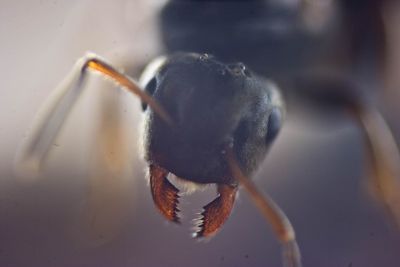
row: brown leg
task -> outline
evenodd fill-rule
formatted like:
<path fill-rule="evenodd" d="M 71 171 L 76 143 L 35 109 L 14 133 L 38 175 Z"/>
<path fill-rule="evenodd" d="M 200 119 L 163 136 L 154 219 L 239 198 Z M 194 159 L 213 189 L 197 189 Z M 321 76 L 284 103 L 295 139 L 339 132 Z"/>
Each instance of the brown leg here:
<path fill-rule="evenodd" d="M 245 189 L 253 202 L 271 226 L 282 246 L 284 267 L 301 267 L 301 257 L 295 236 L 294 230 L 289 220 L 283 212 L 270 197 L 260 192 L 254 183 L 244 175 L 239 166 L 231 148 L 227 146 L 226 150 L 227 160 L 233 176 Z"/>
<path fill-rule="evenodd" d="M 116 81 L 120 85 L 121 85 L 130 92 L 134 94 L 139 97 L 142 101 L 151 107 L 156 114 L 162 118 L 165 122 L 171 126 L 173 126 L 173 122 L 170 116 L 164 108 L 160 105 L 149 95 L 145 91 L 141 90 L 139 86 L 130 78 L 126 75 L 120 72 L 110 65 L 98 57 L 94 57 L 87 60 L 83 68 L 85 70 L 86 68 L 97 71 L 107 77 L 109 77 Z"/>
<path fill-rule="evenodd" d="M 177 208 L 179 196 L 179 190 L 168 181 L 167 176 L 169 172 L 161 167 L 154 165 L 149 165 L 150 177 L 150 181 L 151 191 L 154 203 L 163 216 L 170 221 L 178 223 L 180 222 L 177 213 L 180 210 Z"/>
<path fill-rule="evenodd" d="M 400 228 L 400 158 L 400 154 L 395 140 L 387 124 L 378 111 L 370 107 L 368 108 L 360 108 L 355 112 L 364 132 L 366 140 L 366 145 L 369 156 L 370 164 L 370 179 L 373 191 L 378 199 L 383 205 L 388 213 L 392 218 L 394 223 Z"/>
<path fill-rule="evenodd" d="M 218 231 L 228 218 L 231 213 L 235 199 L 237 191 L 237 186 L 233 186 L 221 184 L 218 186 L 218 190 L 219 196 L 207 205 L 203 207 L 204 211 L 202 212 L 202 216 L 199 220 L 199 225 L 196 226 L 200 229 L 193 235 L 196 237 L 208 237 L 214 235 Z"/>
<path fill-rule="evenodd" d="M 56 88 L 48 98 L 39 111 L 31 126 L 28 136 L 24 141 L 18 151 L 15 164 L 16 170 L 19 176 L 26 177 L 36 177 L 40 171 L 42 162 L 70 111 L 84 88 L 87 77 L 87 72 L 90 70 L 100 73 L 104 76 L 112 79 L 125 89 L 139 97 L 144 103 L 148 104 L 155 113 L 169 125 L 173 127 L 173 122 L 166 110 L 149 95 L 137 85 L 137 83 L 127 76 L 117 70 L 101 58 L 93 54 L 88 54 L 77 61 L 70 74 Z"/>

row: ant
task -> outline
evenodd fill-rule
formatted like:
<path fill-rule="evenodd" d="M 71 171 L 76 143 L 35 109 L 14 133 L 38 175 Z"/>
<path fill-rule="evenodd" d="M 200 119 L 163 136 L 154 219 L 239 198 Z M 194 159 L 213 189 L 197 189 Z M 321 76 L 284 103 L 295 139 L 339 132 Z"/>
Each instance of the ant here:
<path fill-rule="evenodd" d="M 176 175 L 179 180 L 202 184 L 216 184 L 219 196 L 204 207 L 195 237 L 208 237 L 214 235 L 228 218 L 232 210 L 239 184 L 245 188 L 273 228 L 279 240 L 282 244 L 286 266 L 301 266 L 300 255 L 293 228 L 284 214 L 268 196 L 260 192 L 250 179 L 263 161 L 268 151 L 283 124 L 286 111 L 281 90 L 292 91 L 308 100 L 310 104 L 348 111 L 364 130 L 370 156 L 373 175 L 380 198 L 396 221 L 400 221 L 398 194 L 391 189 L 396 187 L 397 165 L 399 158 L 395 142 L 389 129 L 379 112 L 360 95 L 358 86 L 345 76 L 314 72 L 324 51 L 321 46 L 325 45 L 330 48 L 329 38 L 335 33 L 328 25 L 320 25 L 323 30 L 299 27 L 302 15 L 307 6 L 286 6 L 275 1 L 175 1 L 168 2 L 160 14 L 162 35 L 168 52 L 166 56 L 155 60 L 146 68 L 138 83 L 116 69 L 105 60 L 95 54 L 88 54 L 77 62 L 71 73 L 53 93 L 43 107 L 40 118 L 34 122 L 30 136 L 22 147 L 18 159 L 22 166 L 39 169 L 42 161 L 79 93 L 84 86 L 88 71 L 94 71 L 112 79 L 120 85 L 140 98 L 145 115 L 145 158 L 148 164 L 151 193 L 156 206 L 163 216 L 170 221 L 179 223 L 178 190 L 167 178 L 170 173 Z"/>

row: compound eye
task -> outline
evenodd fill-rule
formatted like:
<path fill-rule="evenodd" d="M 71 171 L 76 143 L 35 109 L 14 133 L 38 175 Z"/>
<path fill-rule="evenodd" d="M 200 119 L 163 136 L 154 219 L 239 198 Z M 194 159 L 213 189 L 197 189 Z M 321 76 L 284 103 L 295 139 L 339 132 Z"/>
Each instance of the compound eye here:
<path fill-rule="evenodd" d="M 157 81 L 156 77 L 158 73 L 162 70 L 167 61 L 167 57 L 163 56 L 160 56 L 148 64 L 142 73 L 140 78 L 139 80 L 139 84 L 145 91 L 147 93 L 150 95 L 153 95 L 157 87 Z M 147 106 L 147 104 L 146 103 L 142 103 L 142 109 L 145 110 Z"/>
<path fill-rule="evenodd" d="M 148 93 L 148 94 L 152 96 L 154 93 L 157 87 L 157 80 L 155 76 L 147 83 L 147 84 L 144 89 L 144 91 Z M 147 104 L 146 103 L 142 101 L 141 106 L 143 111 L 146 110 L 147 106 Z"/>
<path fill-rule="evenodd" d="M 165 69 L 165 65 L 167 64 L 168 58 L 165 56 L 160 56 L 150 62 L 144 69 L 139 79 L 139 85 L 144 89 L 151 80 L 153 78 L 164 69 Z"/>
<path fill-rule="evenodd" d="M 267 127 L 266 142 L 267 144 L 272 142 L 275 138 L 279 132 L 282 124 L 282 113 L 278 108 L 274 108 L 269 116 L 268 121 Z"/>

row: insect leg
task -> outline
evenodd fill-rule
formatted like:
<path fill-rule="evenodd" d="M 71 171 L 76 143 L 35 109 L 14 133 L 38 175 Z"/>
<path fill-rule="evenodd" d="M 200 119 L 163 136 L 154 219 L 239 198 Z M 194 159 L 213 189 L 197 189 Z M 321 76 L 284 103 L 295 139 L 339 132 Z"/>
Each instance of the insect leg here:
<path fill-rule="evenodd" d="M 259 210 L 267 221 L 271 226 L 282 246 L 284 266 L 287 267 L 301 267 L 301 257 L 299 248 L 295 236 L 294 230 L 289 220 L 284 213 L 270 197 L 260 192 L 252 181 L 245 176 L 241 170 L 231 148 L 227 147 L 226 151 L 227 159 L 229 165 L 231 169 L 232 174 L 237 181 L 242 185 L 249 195 L 254 204 Z"/>
<path fill-rule="evenodd" d="M 123 74 L 117 70 L 109 64 L 103 60 L 99 58 L 92 58 L 85 63 L 84 69 L 88 68 L 99 72 L 107 77 L 109 77 L 116 81 L 119 84 L 132 93 L 136 95 L 144 102 L 150 106 L 154 111 L 157 114 L 167 123 L 172 126 L 173 122 L 169 115 L 152 97 L 142 90 L 140 88 L 135 81 L 134 81 L 126 75 Z"/>
<path fill-rule="evenodd" d="M 298 81 L 298 92 L 315 106 L 333 108 L 333 110 L 344 110 L 349 113 L 360 127 L 364 134 L 367 153 L 369 160 L 369 173 L 372 189 L 375 193 L 377 200 L 383 204 L 394 222 L 400 228 L 400 153 L 394 137 L 387 123 L 377 109 L 363 95 L 364 88 L 354 81 L 345 77 L 339 76 L 335 78 L 323 75 L 318 78 L 311 78 L 306 76 Z"/>
<path fill-rule="evenodd" d="M 361 107 L 355 110 L 356 117 L 361 125 L 366 139 L 366 146 L 368 151 L 371 169 L 370 181 L 372 182 L 372 187 L 379 201 L 383 204 L 387 211 L 400 229 L 400 184 L 399 180 L 400 174 L 400 156 L 397 144 L 386 122 L 379 112 L 372 107 Z"/>
<path fill-rule="evenodd" d="M 109 64 L 95 54 L 88 53 L 87 55 L 78 60 L 71 71 L 67 76 L 52 93 L 40 109 L 32 125 L 28 136 L 24 141 L 17 153 L 15 171 L 19 174 L 24 177 L 36 176 L 40 170 L 41 164 L 48 150 L 54 139 L 60 130 L 66 117 L 79 96 L 85 83 L 87 76 L 87 70 L 99 72 L 103 75 L 112 79 L 124 88 L 140 97 L 142 101 L 146 103 L 167 123 L 172 125 L 172 120 L 164 109 L 159 105 L 131 79 L 114 68 Z"/>

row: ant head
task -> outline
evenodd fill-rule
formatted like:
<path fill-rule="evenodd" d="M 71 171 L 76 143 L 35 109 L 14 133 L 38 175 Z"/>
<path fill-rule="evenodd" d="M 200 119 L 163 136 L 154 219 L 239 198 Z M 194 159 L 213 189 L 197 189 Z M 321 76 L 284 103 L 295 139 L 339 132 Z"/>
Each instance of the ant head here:
<path fill-rule="evenodd" d="M 199 184 L 218 184 L 219 197 L 205 206 L 196 236 L 200 237 L 213 235 L 228 217 L 232 208 L 238 184 L 227 159 L 228 154 L 237 159 L 237 165 L 241 167 L 245 175 L 251 175 L 260 165 L 281 125 L 283 105 L 273 85 L 264 79 L 252 74 L 243 63 L 226 64 L 207 54 L 179 53 L 163 59 L 151 65 L 145 72 L 145 76 L 142 80 L 146 91 L 164 108 L 174 122 L 173 126 L 167 124 L 150 109 L 146 114 L 146 124 L 144 140 L 146 160 L 149 164 L 150 181 L 154 202 L 164 216 L 171 221 L 179 221 L 177 206 L 179 190 L 170 183 L 167 178 L 168 173 L 172 173 L 184 181 Z"/>
<path fill-rule="evenodd" d="M 165 107 L 182 133 L 187 133 L 187 138 L 191 140 L 207 139 L 218 140 L 227 137 L 227 133 L 235 126 L 250 104 L 252 87 L 256 84 L 254 76 L 242 63 L 226 64 L 220 62 L 212 56 L 207 54 L 185 53 L 179 53 L 157 61 L 144 72 L 144 77 L 140 80 L 146 91 Z"/>
<path fill-rule="evenodd" d="M 152 111 L 147 113 L 145 145 L 148 159 L 157 161 L 163 167 L 182 177 L 194 180 L 201 176 L 201 182 L 218 182 L 221 177 L 228 177 L 226 165 L 222 152 L 226 146 L 233 146 L 241 163 L 248 173 L 253 172 L 261 161 L 280 126 L 282 105 L 278 92 L 271 83 L 251 73 L 242 63 L 226 64 L 207 54 L 179 53 L 160 60 L 145 70 L 142 85 L 145 89 L 169 114 L 174 124 L 173 128 L 166 124 Z M 169 151 L 174 151 L 173 157 Z"/>

